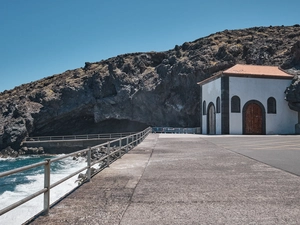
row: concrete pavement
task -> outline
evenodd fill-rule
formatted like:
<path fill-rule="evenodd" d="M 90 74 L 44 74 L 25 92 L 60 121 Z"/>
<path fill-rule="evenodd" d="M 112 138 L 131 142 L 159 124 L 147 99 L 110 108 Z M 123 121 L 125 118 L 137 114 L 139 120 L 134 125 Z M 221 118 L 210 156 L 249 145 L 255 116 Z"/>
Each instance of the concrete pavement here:
<path fill-rule="evenodd" d="M 85 184 L 51 209 L 48 216 L 40 217 L 30 224 L 119 224 L 123 225 L 162 224 L 300 224 L 300 177 L 237 153 L 239 140 L 221 141 L 217 137 L 182 134 L 150 134 L 143 142 L 99 174 L 92 178 L 91 182 Z M 259 143 L 253 135 L 251 143 Z"/>
<path fill-rule="evenodd" d="M 300 176 L 300 136 L 292 135 L 263 135 L 251 136 L 243 135 L 211 136 L 203 136 L 201 137 L 208 141 L 226 149 L 249 157 L 272 166 Z"/>

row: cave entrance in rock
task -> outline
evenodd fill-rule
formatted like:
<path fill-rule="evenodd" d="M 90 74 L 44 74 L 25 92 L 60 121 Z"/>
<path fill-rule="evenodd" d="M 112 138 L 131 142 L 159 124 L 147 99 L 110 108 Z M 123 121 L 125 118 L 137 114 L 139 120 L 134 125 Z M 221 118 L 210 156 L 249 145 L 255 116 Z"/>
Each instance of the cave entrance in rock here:
<path fill-rule="evenodd" d="M 102 133 L 116 133 L 133 132 L 137 132 L 145 129 L 149 126 L 147 124 L 136 121 L 129 120 L 125 119 L 120 120 L 118 119 L 107 119 L 109 120 L 102 121 L 98 123 L 96 123 L 96 125 L 101 132 Z"/>
<path fill-rule="evenodd" d="M 148 125 L 144 123 L 139 122 L 125 119 L 120 120 L 118 119 L 109 119 L 96 123 L 93 116 L 84 115 L 79 117 L 69 118 L 64 118 L 58 119 L 47 124 L 41 127 L 30 134 L 32 136 L 51 136 L 72 135 L 89 134 L 112 133 L 137 132 L 142 130 L 148 127 Z"/>

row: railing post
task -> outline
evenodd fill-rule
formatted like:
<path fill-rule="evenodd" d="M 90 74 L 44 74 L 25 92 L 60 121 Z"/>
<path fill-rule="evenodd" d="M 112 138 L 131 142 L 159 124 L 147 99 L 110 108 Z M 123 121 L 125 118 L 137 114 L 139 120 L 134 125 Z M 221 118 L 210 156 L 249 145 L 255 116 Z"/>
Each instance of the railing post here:
<path fill-rule="evenodd" d="M 45 159 L 46 162 L 47 160 L 47 164 L 45 164 L 44 169 L 44 188 L 48 189 L 47 190 L 44 194 L 44 214 L 47 215 L 48 215 L 50 206 L 50 168 L 51 164 L 50 163 L 50 159 Z"/>
<path fill-rule="evenodd" d="M 129 143 L 129 137 L 127 135 L 126 142 L 126 153 L 128 153 L 129 145 L 128 147 Z"/>
<path fill-rule="evenodd" d="M 88 153 L 87 157 L 88 155 L 87 160 L 87 167 L 88 165 L 87 174 L 87 182 L 89 182 L 91 178 L 91 148 L 89 147 Z"/>
<path fill-rule="evenodd" d="M 136 146 L 136 134 L 134 134 L 133 137 L 133 146 Z"/>
<path fill-rule="evenodd" d="M 121 154 L 122 144 L 122 139 L 120 137 L 119 142 L 119 158 L 121 158 Z"/>
<path fill-rule="evenodd" d="M 110 141 L 108 142 L 107 151 L 107 157 L 108 155 L 107 160 L 107 165 L 109 168 L 110 162 Z"/>

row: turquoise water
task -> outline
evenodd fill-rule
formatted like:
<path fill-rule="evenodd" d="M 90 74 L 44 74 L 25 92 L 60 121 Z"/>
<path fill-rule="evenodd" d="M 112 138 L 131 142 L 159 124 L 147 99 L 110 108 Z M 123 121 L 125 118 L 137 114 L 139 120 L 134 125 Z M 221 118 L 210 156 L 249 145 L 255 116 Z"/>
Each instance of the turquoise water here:
<path fill-rule="evenodd" d="M 44 172 L 43 167 L 39 167 L 32 169 L 9 176 L 8 177 L 0 178 L 0 195 L 4 193 L 6 191 L 14 191 L 17 185 L 22 184 L 26 184 L 31 182 L 28 178 L 28 176 L 32 176 L 37 174 L 41 174 Z M 50 157 L 40 156 L 34 156 L 32 157 L 20 157 L 13 159 L 12 158 L 8 159 L 1 159 L 0 162 L 0 173 L 21 167 L 29 165 L 43 161 L 45 158 L 49 158 Z"/>
<path fill-rule="evenodd" d="M 29 170 L 8 176 L 0 179 L 0 210 L 42 189 L 44 185 L 44 170 L 43 165 Z M 7 224 L 14 225 L 21 224 L 35 215 L 43 209 L 43 195 L 41 195 L 1 216 L 0 217 L 0 224 Z M 51 174 L 50 176 L 51 184 L 86 166 L 86 160 L 82 158 L 76 161 L 71 158 L 73 157 L 69 157 L 62 160 L 51 163 Z M 0 172 L 6 171 L 21 167 L 40 162 L 50 157 L 48 156 L 33 156 L 29 157 L 23 157 L 4 159 L 0 159 Z M 77 186 L 76 179 L 77 181 L 77 175 L 50 190 L 50 202 L 52 203 L 73 189 Z"/>

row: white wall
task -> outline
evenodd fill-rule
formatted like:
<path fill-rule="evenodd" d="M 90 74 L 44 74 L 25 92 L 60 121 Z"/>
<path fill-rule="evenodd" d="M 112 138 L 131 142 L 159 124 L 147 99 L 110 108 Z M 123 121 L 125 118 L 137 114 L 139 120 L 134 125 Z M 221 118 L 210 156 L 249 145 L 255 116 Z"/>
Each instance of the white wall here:
<path fill-rule="evenodd" d="M 202 86 L 202 104 L 204 100 L 205 102 L 206 100 L 206 112 L 210 102 L 212 102 L 214 105 L 216 111 L 216 100 L 218 96 L 220 99 L 220 104 L 221 102 L 221 78 L 219 78 L 217 79 L 212 81 Z M 217 113 L 216 114 L 216 134 L 221 134 L 221 113 Z M 202 115 L 202 132 L 203 134 L 207 134 L 207 115 Z M 220 111 L 221 112 L 221 108 Z"/>
<path fill-rule="evenodd" d="M 284 99 L 284 91 L 290 84 L 292 80 L 278 79 L 255 78 L 237 77 L 229 77 L 229 108 L 231 112 L 231 97 L 235 95 L 239 96 L 241 103 L 241 113 L 230 113 L 230 134 L 243 134 L 243 126 L 242 119 L 243 115 L 242 110 L 245 103 L 251 100 L 255 100 L 259 101 L 264 105 L 266 113 L 266 134 L 294 134 L 295 130 L 294 126 L 298 121 L 298 116 L 297 112 L 289 109 L 288 104 Z M 276 114 L 267 114 L 267 99 L 270 97 L 274 97 L 276 100 Z"/>

